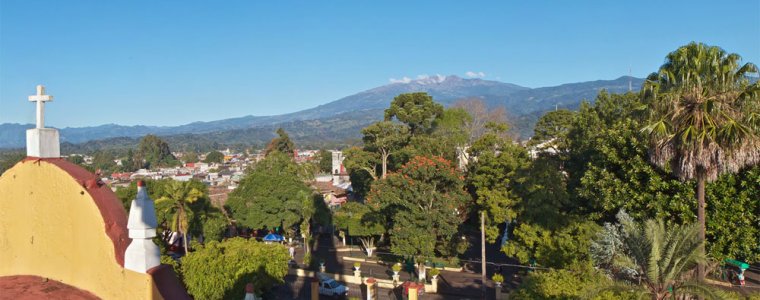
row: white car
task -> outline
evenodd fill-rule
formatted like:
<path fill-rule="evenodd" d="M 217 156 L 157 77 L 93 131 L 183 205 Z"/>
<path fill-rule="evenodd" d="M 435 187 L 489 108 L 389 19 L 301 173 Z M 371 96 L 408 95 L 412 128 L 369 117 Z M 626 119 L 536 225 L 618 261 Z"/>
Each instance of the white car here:
<path fill-rule="evenodd" d="M 343 285 L 331 278 L 325 276 L 321 274 L 318 275 L 319 281 L 319 294 L 323 295 L 332 296 L 345 296 L 348 292 L 349 288 Z"/>

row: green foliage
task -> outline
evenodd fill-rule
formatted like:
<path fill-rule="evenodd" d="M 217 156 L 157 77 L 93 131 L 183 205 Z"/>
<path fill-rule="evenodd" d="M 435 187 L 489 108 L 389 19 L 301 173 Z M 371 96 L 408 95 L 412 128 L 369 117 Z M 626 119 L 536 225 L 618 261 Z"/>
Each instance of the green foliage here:
<path fill-rule="evenodd" d="M 636 223 L 629 219 L 620 218 L 622 247 L 618 255 L 611 260 L 611 268 L 607 270 L 630 284 L 622 285 L 618 283 L 602 283 L 600 290 L 619 290 L 624 289 L 650 295 L 653 299 L 661 299 L 686 295 L 695 296 L 701 296 L 707 299 L 722 299 L 720 293 L 705 284 L 694 280 L 687 274 L 696 264 L 706 262 L 706 257 L 702 254 L 701 247 L 703 242 L 699 237 L 699 225 L 671 225 L 666 227 L 663 221 L 648 220 L 642 224 Z"/>
<path fill-rule="evenodd" d="M 598 284 L 610 282 L 610 279 L 602 273 L 596 270 L 588 263 L 571 264 L 568 269 L 564 269 L 541 271 L 535 271 L 529 274 L 515 292 L 510 295 L 510 299 L 521 300 L 547 299 L 558 300 L 571 300 L 590 299 L 597 300 L 638 299 L 635 294 L 625 292 L 621 293 L 614 293 L 609 291 L 597 293 L 590 293 Z"/>
<path fill-rule="evenodd" d="M 114 161 L 115 157 L 114 154 L 109 151 L 98 151 L 93 154 L 93 160 L 90 166 L 92 171 L 101 170 L 101 174 L 109 174 L 116 170 L 117 165 Z"/>
<path fill-rule="evenodd" d="M 193 235 L 203 234 L 208 240 L 209 236 L 204 233 L 214 226 L 220 226 L 216 219 L 223 217 L 217 208 L 212 206 L 208 196 L 207 186 L 203 183 L 199 181 L 193 180 L 186 182 L 179 182 L 169 179 L 161 180 L 144 180 L 149 197 L 155 201 L 157 219 L 159 227 L 159 231 L 166 230 L 176 230 L 178 226 L 177 221 L 179 210 L 177 203 L 170 201 L 172 194 L 172 188 L 175 184 L 189 191 L 189 202 L 184 204 L 181 220 L 185 229 Z M 129 186 L 117 189 L 116 194 L 121 201 L 125 209 L 129 211 L 132 199 L 135 199 L 137 191 L 137 181 L 132 181 Z M 211 238 L 215 240 L 215 233 Z M 206 225 L 207 221 L 212 224 Z"/>
<path fill-rule="evenodd" d="M 529 158 L 525 149 L 506 140 L 500 134 L 501 130 L 493 130 L 486 133 L 473 143 L 470 151 L 473 155 L 477 155 L 477 160 L 469 165 L 467 180 L 468 188 L 475 202 L 477 211 L 485 212 L 486 234 L 488 242 L 493 243 L 499 234 L 499 226 L 505 222 L 514 220 L 517 215 L 517 207 L 521 201 L 520 195 L 515 191 L 520 179 L 518 173 L 528 166 Z"/>
<path fill-rule="evenodd" d="M 358 147 L 352 147 L 343 151 L 345 158 L 343 162 L 344 166 L 349 174 L 350 180 L 355 194 L 362 200 L 369 192 L 373 182 L 378 178 L 378 167 L 380 164 L 380 155 L 373 152 L 366 151 Z"/>
<path fill-rule="evenodd" d="M 233 238 L 220 242 L 211 242 L 183 258 L 181 270 L 189 293 L 196 299 L 242 299 L 244 295 L 244 288 L 247 283 L 253 283 L 256 291 L 260 294 L 276 285 L 284 282 L 284 277 L 287 273 L 287 265 L 290 258 L 286 248 L 278 244 L 266 244 L 240 238 Z"/>
<path fill-rule="evenodd" d="M 381 178 L 385 178 L 387 171 L 387 162 L 389 157 L 395 152 L 407 144 L 409 137 L 409 129 L 405 125 L 396 123 L 389 121 L 383 121 L 371 125 L 362 129 L 363 139 L 365 146 L 363 150 L 380 154 L 381 164 Z"/>
<path fill-rule="evenodd" d="M 385 120 L 390 121 L 395 118 L 408 126 L 412 135 L 416 135 L 426 133 L 430 133 L 433 128 L 433 123 L 443 112 L 443 105 L 434 102 L 431 96 L 423 92 L 401 94 L 395 97 L 389 108 L 385 110 Z"/>
<path fill-rule="evenodd" d="M 504 278 L 502 274 L 496 273 L 492 276 L 492 280 L 495 282 L 501 283 L 504 282 Z"/>
<path fill-rule="evenodd" d="M 643 125 L 638 108 L 643 107 L 640 99 L 633 94 L 613 95 L 601 92 L 593 105 L 583 105 L 574 120 L 568 136 L 568 159 L 564 166 L 568 176 L 568 191 L 573 197 L 564 201 L 570 201 L 575 212 L 595 220 L 610 220 L 622 208 L 636 220 L 656 218 L 675 224 L 696 221 L 694 183 L 686 183 L 679 180 L 672 174 L 653 166 L 648 159 L 648 138 L 639 130 Z M 707 212 L 711 217 L 707 219 L 707 252 L 714 258 L 741 258 L 749 260 L 760 258 L 758 219 L 758 202 L 753 200 L 758 198 L 758 166 L 735 174 L 723 175 L 707 186 Z M 549 176 L 536 174 L 529 176 L 525 185 L 539 192 L 545 191 L 545 186 L 536 186 L 534 180 L 545 180 Z M 553 209 L 541 210 L 539 215 L 564 210 L 561 206 L 558 210 Z M 525 213 L 537 212 L 536 208 L 530 208 Z M 539 158 L 550 164 L 552 158 Z M 551 197 L 540 197 L 554 202 Z M 546 184 L 560 181 L 552 180 Z"/>
<path fill-rule="evenodd" d="M 331 152 L 324 149 L 321 149 L 316 155 L 318 170 L 320 173 L 324 173 L 331 174 L 332 172 L 332 154 Z"/>
<path fill-rule="evenodd" d="M 187 151 L 189 152 L 185 152 L 182 157 L 182 161 L 186 163 L 191 163 L 198 162 L 199 160 L 198 153 L 197 153 L 193 151 Z"/>
<path fill-rule="evenodd" d="M 73 163 L 78 165 L 82 165 L 85 163 L 84 158 L 80 155 L 71 155 L 67 157 L 67 160 Z"/>
<path fill-rule="evenodd" d="M 142 167 L 145 168 L 166 167 L 179 165 L 179 161 L 174 157 L 167 143 L 161 139 L 154 135 L 149 134 L 142 138 L 139 143 L 137 153 L 136 151 L 134 161 L 138 162 L 142 162 Z"/>
<path fill-rule="evenodd" d="M 348 202 L 344 204 L 335 212 L 333 217 L 335 227 L 347 230 L 350 236 L 367 237 L 378 236 L 385 232 L 385 229 L 383 225 L 383 219 L 378 212 L 372 210 L 370 206 L 357 202 Z"/>
<path fill-rule="evenodd" d="M 204 243 L 208 243 L 210 241 L 221 241 L 224 237 L 225 232 L 228 228 L 229 223 L 225 217 L 221 214 L 210 214 L 201 218 L 202 229 L 202 233 L 204 238 Z"/>
<path fill-rule="evenodd" d="M 716 181 L 707 186 L 707 211 L 710 216 L 707 220 L 708 254 L 717 260 L 721 261 L 726 258 L 739 259 L 746 261 L 760 261 L 760 200 L 760 165 L 735 174 L 724 174 Z"/>
<path fill-rule="evenodd" d="M 0 174 L 4 173 L 4 172 L 12 167 L 17 163 L 22 160 L 26 157 L 25 153 L 21 152 L 12 152 L 8 153 L 4 153 L 0 154 Z"/>
<path fill-rule="evenodd" d="M 404 165 L 398 173 L 393 173 L 374 184 L 367 199 L 368 203 L 388 217 L 393 224 L 391 232 L 391 251 L 396 254 L 418 257 L 435 257 L 436 253 L 446 256 L 451 256 L 453 247 L 451 243 L 466 215 L 470 198 L 464 190 L 463 176 L 442 157 L 416 157 Z"/>
<path fill-rule="evenodd" d="M 568 144 L 567 137 L 571 128 L 572 122 L 577 113 L 569 110 L 562 109 L 548 112 L 539 119 L 534 128 L 534 134 L 528 142 L 528 147 L 536 147 L 538 151 L 548 150 L 552 150 L 561 155 L 568 149 L 567 144 Z"/>
<path fill-rule="evenodd" d="M 568 170 L 571 174 L 570 181 L 578 200 L 588 212 L 603 211 L 603 218 L 610 219 L 619 209 L 624 209 L 637 219 L 656 218 L 674 218 L 683 222 L 693 221 L 693 187 L 678 180 L 673 176 L 651 165 L 648 160 L 647 138 L 639 131 L 642 125 L 636 108 L 641 106 L 641 102 L 634 94 L 612 95 L 602 92 L 597 98 L 594 106 L 583 105 L 569 133 Z"/>
<path fill-rule="evenodd" d="M 563 268 L 575 263 L 581 263 L 589 261 L 590 257 L 589 251 L 592 238 L 600 231 L 600 226 L 590 221 L 575 221 L 557 229 L 551 230 L 536 223 L 522 223 L 515 228 L 512 234 L 512 239 L 505 244 L 502 249 L 507 255 L 515 257 L 523 264 L 534 261 L 541 266 L 556 268 Z"/>
<path fill-rule="evenodd" d="M 286 131 L 282 128 L 278 128 L 276 132 L 278 136 L 270 141 L 265 150 L 265 154 L 268 155 L 275 151 L 288 155 L 292 156 L 295 149 L 295 145 L 290 138 Z"/>
<path fill-rule="evenodd" d="M 207 154 L 205 159 L 204 162 L 207 163 L 222 163 L 224 160 L 224 154 L 218 151 L 213 151 L 208 154 Z"/>
<path fill-rule="evenodd" d="M 293 162 L 289 156 L 278 151 L 271 153 L 264 159 L 251 167 L 236 190 L 229 194 L 229 198 L 226 204 L 230 209 L 237 224 L 255 229 L 280 227 L 287 230 L 292 229 L 302 220 L 301 212 L 304 201 L 311 198 L 311 189 L 305 184 L 303 179 L 304 173 L 299 165 Z"/>
<path fill-rule="evenodd" d="M 395 264 L 390 268 L 395 272 L 400 272 L 402 268 L 401 264 L 399 263 L 397 263 Z"/>
<path fill-rule="evenodd" d="M 747 75 L 758 74 L 758 68 L 752 63 L 741 64 L 741 57 L 734 53 L 728 53 L 719 47 L 692 42 L 668 54 L 659 71 L 648 76 L 642 95 L 647 104 L 648 122 L 643 131 L 650 137 L 652 161 L 658 165 L 671 170 L 680 178 L 713 181 L 722 173 L 734 173 L 746 166 L 760 162 L 760 104 L 760 83 L 749 84 Z"/>

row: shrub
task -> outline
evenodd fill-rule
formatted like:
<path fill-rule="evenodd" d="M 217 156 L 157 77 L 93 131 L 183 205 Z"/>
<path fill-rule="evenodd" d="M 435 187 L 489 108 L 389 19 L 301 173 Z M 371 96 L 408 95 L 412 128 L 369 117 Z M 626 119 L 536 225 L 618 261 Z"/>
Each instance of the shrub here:
<path fill-rule="evenodd" d="M 590 263 L 573 263 L 568 269 L 541 271 L 532 272 L 525 279 L 515 292 L 510 295 L 510 299 L 583 299 L 593 289 L 597 287 L 598 283 L 611 280 L 600 272 L 595 270 Z M 633 295 L 626 293 L 615 294 L 611 292 L 604 292 L 586 299 L 594 300 L 631 299 L 638 299 Z"/>
<path fill-rule="evenodd" d="M 440 270 L 436 268 L 434 268 L 430 270 L 429 273 L 432 276 L 436 276 L 440 274 Z"/>
<path fill-rule="evenodd" d="M 276 284 L 282 283 L 287 271 L 290 257 L 286 248 L 278 244 L 268 244 L 237 238 L 233 238 L 222 242 L 211 241 L 182 259 L 181 270 L 188 292 L 196 299 L 242 299 L 244 295 L 244 288 L 247 283 L 253 283 L 256 290 L 260 293 L 268 290 Z"/>
<path fill-rule="evenodd" d="M 495 282 L 500 283 L 504 282 L 504 278 L 502 274 L 497 273 L 492 276 L 492 280 Z"/>
<path fill-rule="evenodd" d="M 390 268 L 395 272 L 400 272 L 402 268 L 401 264 L 397 263 L 395 264 Z"/>

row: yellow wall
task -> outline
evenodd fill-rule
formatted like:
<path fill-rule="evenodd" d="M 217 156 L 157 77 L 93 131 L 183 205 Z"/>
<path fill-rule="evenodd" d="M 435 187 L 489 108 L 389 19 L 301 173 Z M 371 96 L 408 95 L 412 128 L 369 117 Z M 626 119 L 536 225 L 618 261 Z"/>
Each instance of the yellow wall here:
<path fill-rule="evenodd" d="M 112 242 L 106 234 L 103 219 L 93 199 L 81 185 L 65 171 L 50 163 L 43 161 L 38 163 L 30 161 L 18 164 L 0 177 L 0 276 L 19 275 L 35 275 L 52 279 L 86 290 L 104 299 L 157 299 L 161 297 L 154 291 L 153 279 L 149 275 L 126 270 L 117 263 Z"/>

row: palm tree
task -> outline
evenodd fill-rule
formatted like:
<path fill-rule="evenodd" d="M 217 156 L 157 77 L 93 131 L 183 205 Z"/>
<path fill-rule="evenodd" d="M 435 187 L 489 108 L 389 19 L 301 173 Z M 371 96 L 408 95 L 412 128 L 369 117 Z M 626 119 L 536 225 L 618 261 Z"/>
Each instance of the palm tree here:
<path fill-rule="evenodd" d="M 699 226 L 695 224 L 689 225 L 674 225 L 667 229 L 662 221 L 648 220 L 643 225 L 628 221 L 623 221 L 622 255 L 615 258 L 612 262 L 616 277 L 623 279 L 598 288 L 595 292 L 607 290 L 631 292 L 638 295 L 640 299 L 648 297 L 657 300 L 683 296 L 696 296 L 708 299 L 723 299 L 722 292 L 694 279 L 690 271 L 696 264 L 705 262 L 706 258 L 701 250 L 703 242 L 699 237 Z"/>
<path fill-rule="evenodd" d="M 716 179 L 720 174 L 737 172 L 743 168 L 757 163 L 760 159 L 760 83 L 750 84 L 747 75 L 758 72 L 757 66 L 750 63 L 740 65 L 741 57 L 734 53 L 729 54 L 720 48 L 699 43 L 690 43 L 667 55 L 666 61 L 657 72 L 649 76 L 642 91 L 644 102 L 648 104 L 649 120 L 643 131 L 650 136 L 650 160 L 661 167 L 668 168 L 681 180 L 697 180 L 699 238 L 705 241 L 705 183 Z M 698 271 L 700 280 L 704 278 L 704 264 L 699 264 Z"/>
<path fill-rule="evenodd" d="M 183 238 L 183 245 L 186 256 L 188 252 L 187 233 L 192 212 L 190 205 L 203 196 L 203 192 L 191 186 L 190 182 L 170 181 L 166 187 L 165 192 L 165 196 L 163 196 L 156 201 L 156 208 L 164 210 L 164 213 L 171 216 L 171 230 L 180 233 Z"/>

